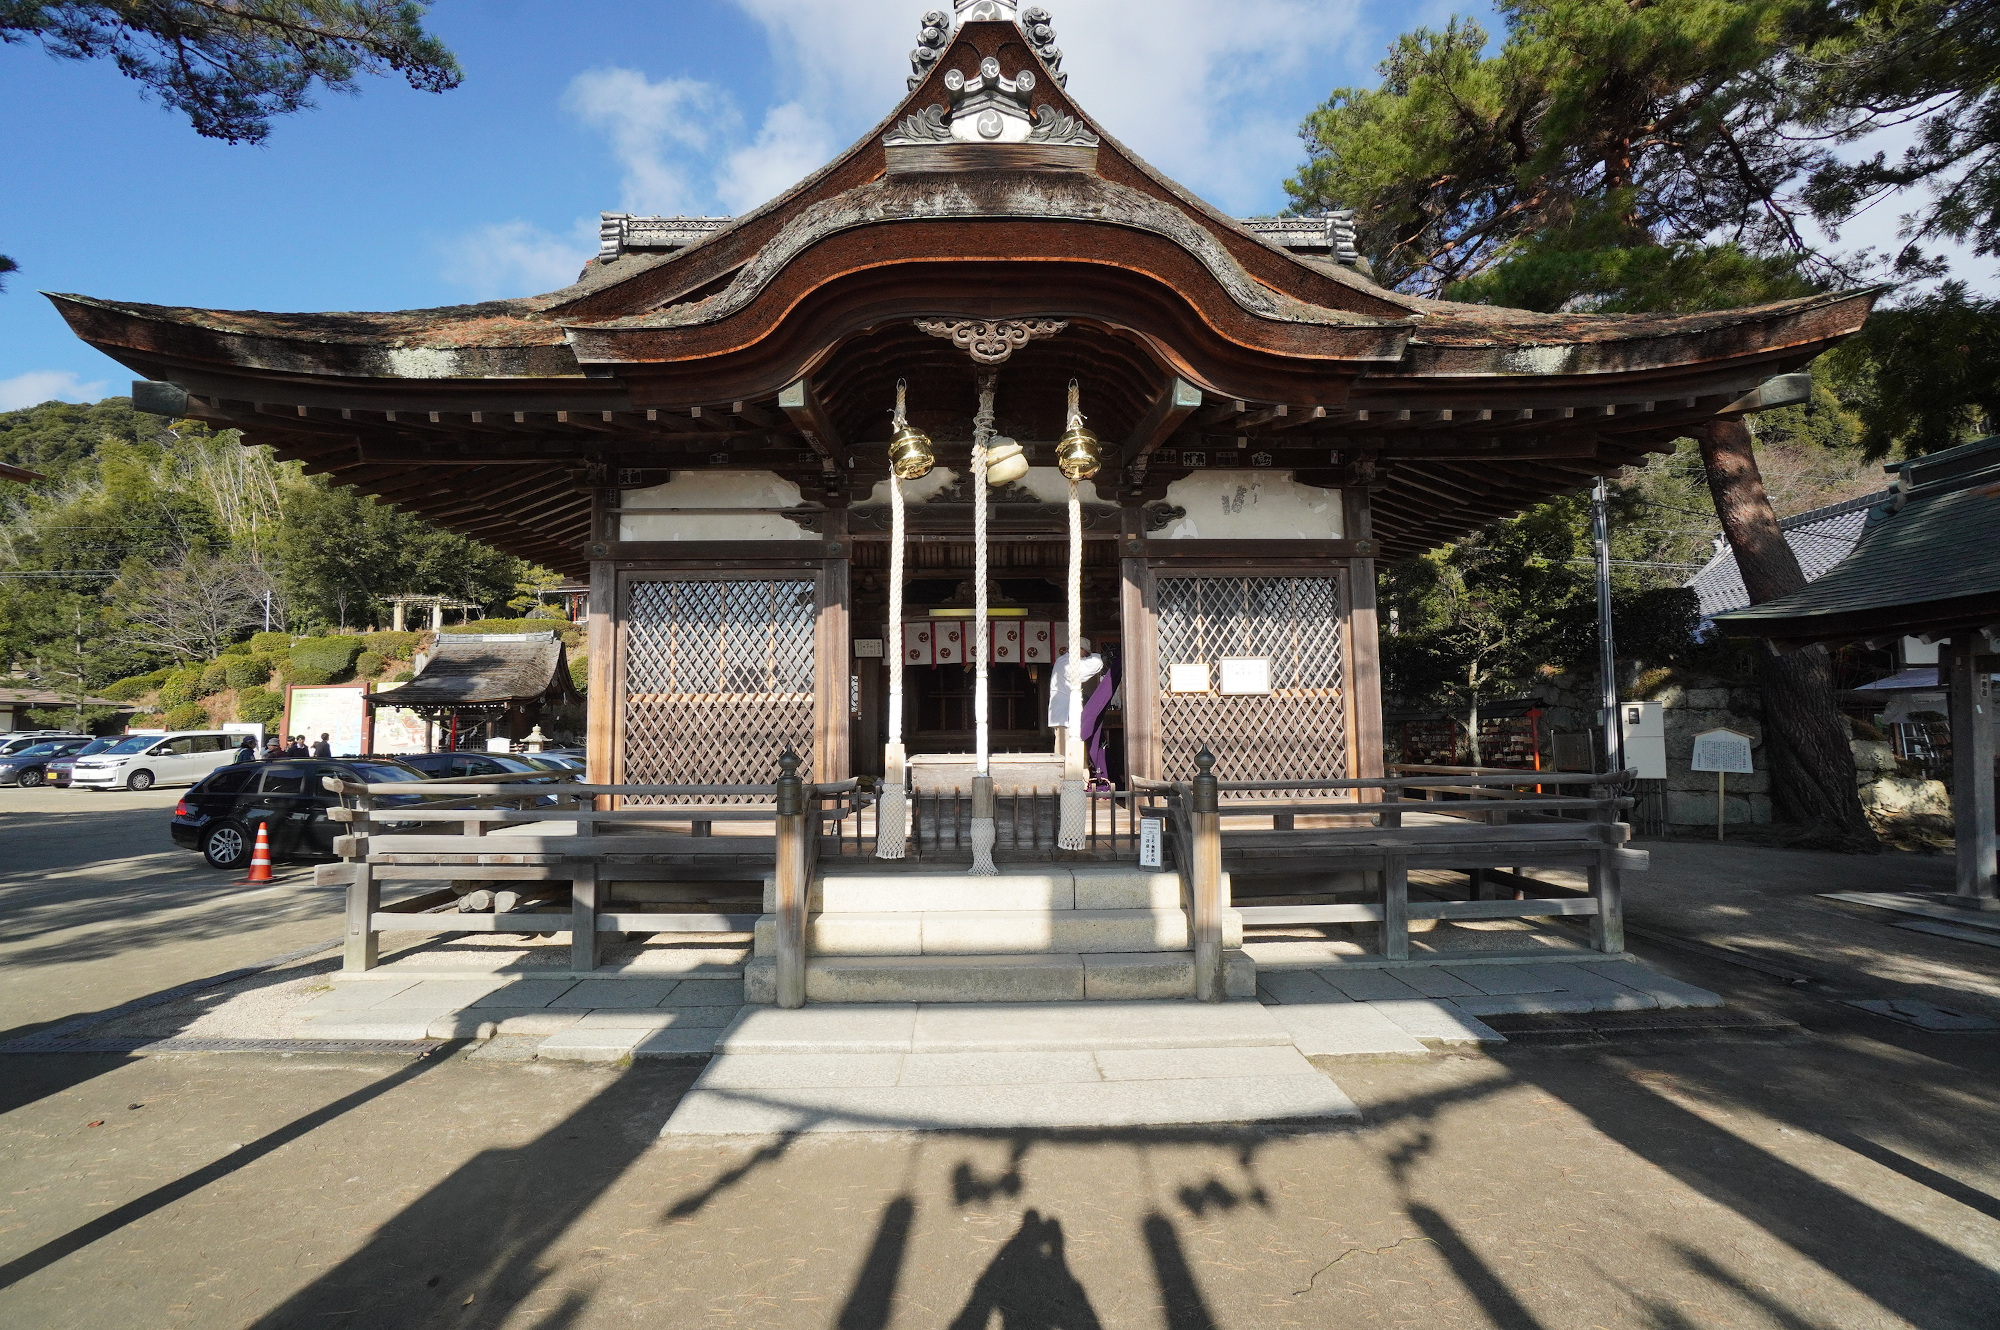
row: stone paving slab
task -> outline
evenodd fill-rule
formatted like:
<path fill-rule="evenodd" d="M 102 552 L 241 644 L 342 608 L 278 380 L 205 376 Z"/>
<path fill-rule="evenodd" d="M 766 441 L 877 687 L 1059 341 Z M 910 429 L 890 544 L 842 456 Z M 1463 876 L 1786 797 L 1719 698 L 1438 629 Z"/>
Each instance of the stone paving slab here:
<path fill-rule="evenodd" d="M 1445 973 L 1470 985 L 1480 994 L 1491 996 L 1562 992 L 1565 985 L 1555 972 L 1559 967 L 1544 965 L 1524 965 L 1494 966 L 1471 964 L 1455 964 L 1444 968 Z"/>
<path fill-rule="evenodd" d="M 916 1008 L 912 1052 L 982 1051 L 1050 1051 L 1119 1048 L 1179 1048 L 1266 1045 L 1290 1042 L 1259 1003 L 1244 1001 L 1214 1003 L 1164 1000 L 1119 1002 L 1087 1001 L 1053 1004 L 925 1004 Z"/>
<path fill-rule="evenodd" d="M 302 1037 L 309 1039 L 371 1040 L 418 1040 L 429 1038 L 429 1027 L 435 1022 L 458 1014 L 455 1008 L 372 1010 L 356 1012 L 335 1012 L 303 1022 L 300 1028 Z"/>
<path fill-rule="evenodd" d="M 677 980 L 649 978 L 626 980 L 616 984 L 578 983 L 549 1003 L 552 1008 L 577 1010 L 628 1009 L 644 1009 L 661 1005 L 678 985 Z"/>
<path fill-rule="evenodd" d="M 1454 1007 L 1471 1016 L 1548 1014 L 1580 1014 L 1602 1009 L 1599 1004 L 1605 1000 L 1584 995 L 1564 993 L 1527 993 L 1453 999 Z"/>
<path fill-rule="evenodd" d="M 791 1011 L 767 1006 L 746 1006 L 715 1043 L 718 1050 L 734 1053 L 794 1053 L 827 1052 L 849 1053 L 904 1052 L 910 1050 L 917 1010 L 916 1004 L 809 1004 Z"/>
<path fill-rule="evenodd" d="M 555 1035 L 575 1025 L 582 1017 L 578 1012 L 557 1012 L 542 1008 L 488 1008 L 475 1006 L 452 1013 L 433 1021 L 428 1029 L 428 1037 L 444 1039 L 480 1038 L 482 1029 L 490 1025 L 494 1036 Z"/>
<path fill-rule="evenodd" d="M 1333 970 L 1322 970 L 1314 973 L 1350 1000 L 1360 1001 L 1403 1000 L 1419 998 L 1425 995 L 1400 979 L 1397 974 L 1384 970 L 1359 970 L 1348 972 Z"/>
<path fill-rule="evenodd" d="M 595 1029 L 706 1029 L 718 1032 L 733 1022 L 739 1009 L 714 1006 L 701 1006 L 688 1008 L 612 1009 L 595 1010 L 579 1015 L 578 1022 L 582 1027 Z"/>
<path fill-rule="evenodd" d="M 1283 971 L 1259 975 L 1259 995 L 1278 1003 L 1290 1004 L 1323 1002 L 1336 1003 L 1353 1000 L 1315 971 Z"/>
<path fill-rule="evenodd" d="M 537 978 L 511 980 L 473 1004 L 474 1006 L 489 1005 L 513 1007 L 546 1007 L 576 986 L 570 979 L 552 979 Z"/>
<path fill-rule="evenodd" d="M 1359 1120 L 1359 1109 L 1331 1080 L 1316 1072 L 1306 1075 L 1002 1085 L 890 1086 L 741 1090 L 711 1088 L 700 1081 L 683 1098 L 661 1132 L 663 1137 L 840 1132 L 893 1132 L 945 1130 L 1098 1129 L 1202 1123 L 1289 1122 L 1334 1124 Z"/>
<path fill-rule="evenodd" d="M 1506 1042 L 1505 1037 L 1451 1002 L 1434 1000 L 1408 1000 L 1371 1003 L 1371 1007 L 1409 1034 L 1422 1041 L 1456 1045 Z"/>
<path fill-rule="evenodd" d="M 1299 1052 L 1307 1056 L 1355 1056 L 1393 1054 L 1418 1055 L 1430 1051 L 1413 1035 L 1369 1003 L 1350 1002 L 1341 1004 L 1281 1005 L 1265 1008 L 1277 1025 L 1286 1033 Z"/>
<path fill-rule="evenodd" d="M 1037 1084 L 1069 1084 L 1105 1080 L 1094 1057 L 1088 1051 L 1046 1052 L 978 1052 L 905 1054 L 896 1084 L 908 1086 L 921 1086 Z"/>
<path fill-rule="evenodd" d="M 1661 1009 L 1721 1007 L 1724 1003 L 1717 994 L 1662 974 L 1639 963 L 1610 961 L 1585 965 L 1579 968 L 1651 996 Z"/>
<path fill-rule="evenodd" d="M 1314 1074 L 1314 1069 L 1297 1048 L 1289 1045 L 1193 1049 L 1106 1049 L 1092 1054 L 1105 1081 L 1164 1081 L 1267 1077 L 1274 1078 Z"/>

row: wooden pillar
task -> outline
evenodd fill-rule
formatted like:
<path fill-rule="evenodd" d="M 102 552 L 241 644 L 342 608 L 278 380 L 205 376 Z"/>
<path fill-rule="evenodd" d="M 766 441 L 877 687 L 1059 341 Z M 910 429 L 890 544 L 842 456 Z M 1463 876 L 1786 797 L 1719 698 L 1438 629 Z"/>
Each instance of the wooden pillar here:
<path fill-rule="evenodd" d="M 848 539 L 845 508 L 829 508 L 825 514 L 825 556 L 820 575 L 815 640 L 815 694 L 812 776 L 815 781 L 831 782 L 845 779 L 852 774 L 851 754 L 850 683 L 853 667 L 851 637 L 851 543 Z"/>
<path fill-rule="evenodd" d="M 1382 711 L 1379 627 L 1377 614 L 1375 558 L 1354 556 L 1347 561 L 1349 609 L 1350 770 L 1355 778 L 1380 778 L 1384 773 L 1384 733 Z M 1367 490 L 1351 485 L 1342 491 L 1345 539 L 1372 541 L 1372 521 Z M 1364 790 L 1357 793 L 1363 802 L 1380 798 L 1380 791 Z"/>
<path fill-rule="evenodd" d="M 618 734 L 617 713 L 622 701 L 623 666 L 619 658 L 619 623 L 622 613 L 615 562 L 597 557 L 590 562 L 589 616 L 586 631 L 587 655 L 587 690 L 586 779 L 591 784 L 617 783 L 622 766 L 615 749 Z M 597 490 L 592 495 L 592 543 L 607 546 L 615 537 L 617 491 Z M 608 796 L 602 801 L 608 810 Z"/>
<path fill-rule="evenodd" d="M 1127 773 L 1162 780 L 1159 734 L 1159 686 L 1158 641 L 1153 577 L 1145 555 L 1145 513 L 1137 500 L 1121 505 L 1119 538 L 1121 555 L 1120 614 L 1124 657 L 1122 677 Z"/>
<path fill-rule="evenodd" d="M 1990 674 L 2000 659 L 1980 654 L 1980 635 L 1969 632 L 1954 636 L 1939 658 L 1949 669 L 1947 688 L 1953 759 L 1952 803 L 1956 830 L 1956 882 L 1951 904 L 1985 910 L 2000 909 L 2000 883 L 1996 883 L 1994 692 Z"/>
<path fill-rule="evenodd" d="M 1194 997 L 1203 1002 L 1222 1002 L 1227 995 L 1222 932 L 1223 895 L 1218 782 L 1212 771 L 1216 758 L 1205 749 L 1196 758 L 1198 773 L 1191 785 L 1192 859 L 1190 878 L 1194 961 Z"/>
<path fill-rule="evenodd" d="M 807 840 L 807 787 L 797 774 L 799 759 L 789 751 L 780 759 L 781 773 L 776 783 L 775 908 L 777 1006 L 784 1008 L 802 1008 L 806 999 L 806 912 L 808 887 Z"/>

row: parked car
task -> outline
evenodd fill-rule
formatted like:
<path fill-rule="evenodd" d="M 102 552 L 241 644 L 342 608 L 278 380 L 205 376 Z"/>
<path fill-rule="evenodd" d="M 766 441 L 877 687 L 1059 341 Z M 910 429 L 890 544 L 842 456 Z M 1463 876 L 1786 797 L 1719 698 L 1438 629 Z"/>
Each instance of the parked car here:
<path fill-rule="evenodd" d="M 46 780 L 46 766 L 51 760 L 64 757 L 83 749 L 92 741 L 82 737 L 53 740 L 31 745 L 0 757 L 0 785 L 14 784 L 24 787 L 42 786 Z"/>
<path fill-rule="evenodd" d="M 76 788 L 145 790 L 156 784 L 193 784 L 218 767 L 232 763 L 236 758 L 239 736 L 217 730 L 127 735 L 99 754 L 79 758 L 71 771 L 71 784 Z"/>
<path fill-rule="evenodd" d="M 0 737 L 0 758 L 4 758 L 31 746 L 56 740 L 75 739 L 87 742 L 92 736 L 82 732 L 56 731 L 30 731 L 10 733 Z"/>
<path fill-rule="evenodd" d="M 266 826 L 273 859 L 331 856 L 334 838 L 343 833 L 344 825 L 329 818 L 326 811 L 339 805 L 339 797 L 325 789 L 322 778 L 330 776 L 358 783 L 379 784 L 421 781 L 424 774 L 392 758 L 354 758 L 337 760 L 301 759 L 244 763 L 221 767 L 198 782 L 173 808 L 171 838 L 181 848 L 201 851 L 211 867 L 232 871 L 246 866 L 252 853 L 259 822 Z M 377 804 L 392 806 L 398 796 L 384 796 Z"/>
<path fill-rule="evenodd" d="M 469 778 L 507 774 L 520 774 L 546 772 L 551 780 L 573 778 L 575 773 L 537 765 L 526 756 L 461 750 L 457 751 L 399 755 L 398 760 L 426 773 L 429 778 Z"/>
<path fill-rule="evenodd" d="M 586 765 L 581 757 L 559 752 L 517 754 L 518 759 L 536 767 L 546 770 L 571 773 L 583 773 Z"/>
<path fill-rule="evenodd" d="M 70 786 L 73 767 L 78 759 L 106 751 L 120 741 L 116 738 L 99 737 L 91 740 L 85 745 L 64 756 L 46 762 L 45 777 L 48 783 L 61 789 Z"/>

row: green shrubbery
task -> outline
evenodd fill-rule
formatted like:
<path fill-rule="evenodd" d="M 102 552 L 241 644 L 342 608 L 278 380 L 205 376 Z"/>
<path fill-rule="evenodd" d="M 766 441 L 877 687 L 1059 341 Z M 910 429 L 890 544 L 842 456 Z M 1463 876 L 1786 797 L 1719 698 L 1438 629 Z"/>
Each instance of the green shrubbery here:
<path fill-rule="evenodd" d="M 575 689 L 579 692 L 587 691 L 588 683 L 588 657 L 580 655 L 570 659 L 568 666 L 570 678 Z"/>
<path fill-rule="evenodd" d="M 236 656 L 251 654 L 254 649 L 251 641 L 245 640 L 240 642 L 233 643 L 222 648 L 221 655 L 225 657 Z"/>
<path fill-rule="evenodd" d="M 335 681 L 346 676 L 363 650 L 363 642 L 357 635 L 303 639 L 293 645 L 290 655 L 293 668 L 288 677 L 291 683 L 325 683 Z M 303 671 L 325 676 L 308 681 L 301 675 Z"/>
<path fill-rule="evenodd" d="M 189 702 L 169 708 L 163 715 L 164 727 L 169 730 L 195 730 L 208 728 L 211 722 L 207 710 L 197 702 Z"/>
<path fill-rule="evenodd" d="M 385 662 L 384 656 L 371 650 L 362 652 L 356 659 L 354 667 L 356 678 L 371 679 L 382 673 Z"/>
<path fill-rule="evenodd" d="M 251 688 L 262 684 L 270 678 L 271 670 L 268 660 L 254 656 L 230 657 L 226 664 L 225 676 L 227 686 L 236 689 Z"/>
<path fill-rule="evenodd" d="M 367 651 L 377 653 L 386 658 L 408 658 L 421 643 L 425 634 L 415 631 L 383 631 L 361 635 L 361 639 Z"/>
<path fill-rule="evenodd" d="M 164 708 L 173 708 L 191 703 L 201 696 L 202 669 L 197 667 L 172 670 L 159 686 L 159 704 Z"/>
<path fill-rule="evenodd" d="M 248 687 L 238 693 L 236 709 L 238 721 L 267 724 L 276 719 L 283 711 L 283 700 L 280 695 L 260 687 Z"/>
<path fill-rule="evenodd" d="M 564 644 L 573 649 L 581 645 L 583 638 L 582 626 L 563 620 L 539 619 L 485 619 L 443 628 L 444 633 L 510 634 L 555 631 Z"/>
<path fill-rule="evenodd" d="M 220 659 L 206 665 L 201 672 L 199 686 L 199 695 L 205 696 L 220 692 L 228 687 L 228 664 Z"/>
<path fill-rule="evenodd" d="M 122 679 L 96 691 L 97 695 L 112 701 L 122 702 L 134 700 L 145 693 L 161 686 L 172 671 L 168 668 Z"/>
<path fill-rule="evenodd" d="M 416 673 L 412 670 L 406 669 L 398 672 L 389 682 L 406 683 L 413 681 Z"/>
<path fill-rule="evenodd" d="M 285 680 L 288 684 L 302 686 L 313 686 L 329 684 L 336 681 L 334 674 L 330 671 L 315 667 L 293 664 L 286 673 Z"/>
<path fill-rule="evenodd" d="M 260 632 L 249 638 L 249 649 L 254 653 L 284 654 L 289 652 L 294 640 L 291 634 L 283 632 Z"/>

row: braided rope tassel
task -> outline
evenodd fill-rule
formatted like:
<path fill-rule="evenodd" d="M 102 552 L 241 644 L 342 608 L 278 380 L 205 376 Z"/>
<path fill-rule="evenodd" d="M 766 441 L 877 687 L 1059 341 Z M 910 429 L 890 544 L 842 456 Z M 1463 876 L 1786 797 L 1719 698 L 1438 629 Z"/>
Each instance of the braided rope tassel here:
<path fill-rule="evenodd" d="M 990 628 L 988 617 L 988 499 L 987 448 L 995 433 L 994 402 L 997 372 L 988 371 L 978 378 L 979 404 L 975 418 L 972 457 L 974 502 L 976 658 L 974 709 L 976 736 L 976 773 L 973 783 L 971 830 L 973 859 L 971 875 L 998 875 L 992 852 L 997 839 L 989 742 L 989 680 Z"/>
<path fill-rule="evenodd" d="M 888 695 L 888 733 L 884 758 L 885 776 L 877 808 L 876 857 L 887 860 L 905 858 L 907 851 L 908 811 L 906 787 L 906 757 L 903 739 L 903 713 L 904 649 L 902 639 L 902 616 L 905 558 L 905 510 L 901 482 L 892 468 L 889 479 L 892 522 L 890 558 L 887 645 L 896 655 L 890 669 Z M 905 382 L 899 379 L 894 424 L 900 427 L 905 420 Z"/>
<path fill-rule="evenodd" d="M 1068 493 L 1069 547 L 1068 580 L 1068 648 L 1066 665 L 1068 688 L 1063 781 L 1060 788 L 1057 845 L 1064 850 L 1083 850 L 1086 843 L 1087 803 L 1082 725 L 1082 595 L 1081 590 L 1083 546 L 1079 483 L 1071 478 Z M 1072 425 L 1079 420 L 1078 383 L 1072 379 L 1069 388 L 1069 414 Z"/>

